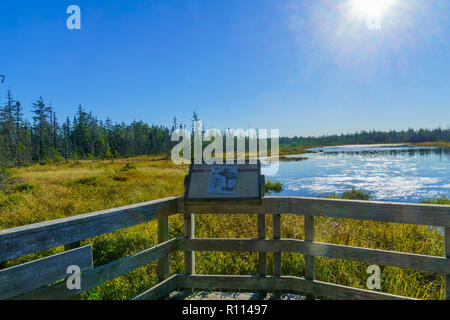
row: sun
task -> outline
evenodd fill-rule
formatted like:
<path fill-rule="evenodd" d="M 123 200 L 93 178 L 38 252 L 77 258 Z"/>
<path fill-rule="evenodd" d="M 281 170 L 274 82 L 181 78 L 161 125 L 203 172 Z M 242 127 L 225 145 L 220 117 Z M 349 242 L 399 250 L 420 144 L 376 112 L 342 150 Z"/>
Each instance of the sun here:
<path fill-rule="evenodd" d="M 351 0 L 351 7 L 354 12 L 358 15 L 364 17 L 369 17 L 380 16 L 393 4 L 394 0 Z"/>

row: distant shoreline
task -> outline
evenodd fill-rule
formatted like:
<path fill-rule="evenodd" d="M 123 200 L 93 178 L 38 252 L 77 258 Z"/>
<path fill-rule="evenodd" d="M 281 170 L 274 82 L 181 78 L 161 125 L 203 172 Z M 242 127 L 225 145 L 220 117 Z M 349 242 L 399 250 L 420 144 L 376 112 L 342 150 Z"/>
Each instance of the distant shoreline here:
<path fill-rule="evenodd" d="M 292 147 L 292 149 L 287 148 L 279 152 L 280 156 L 295 155 L 310 153 L 309 149 L 315 148 L 336 147 L 375 147 L 373 146 L 382 147 L 399 147 L 403 146 L 420 147 L 435 147 L 450 148 L 450 142 L 424 142 L 420 143 L 391 143 L 361 144 L 354 144 L 332 145 L 320 145 L 298 146 Z"/>

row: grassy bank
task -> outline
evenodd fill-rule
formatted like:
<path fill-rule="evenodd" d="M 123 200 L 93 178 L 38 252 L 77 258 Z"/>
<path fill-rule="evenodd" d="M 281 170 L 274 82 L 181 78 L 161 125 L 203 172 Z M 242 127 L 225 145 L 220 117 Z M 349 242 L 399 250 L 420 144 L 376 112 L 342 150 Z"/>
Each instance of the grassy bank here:
<path fill-rule="evenodd" d="M 300 146 L 284 145 L 280 145 L 279 154 L 281 156 L 286 155 L 299 154 L 303 154 L 308 153 L 307 149 L 314 147 L 315 146 Z"/>
<path fill-rule="evenodd" d="M 418 146 L 432 146 L 439 147 L 450 148 L 450 142 L 426 142 L 422 143 L 416 143 L 413 145 Z"/>
<path fill-rule="evenodd" d="M 11 170 L 15 182 L 0 192 L 0 228 L 4 229 L 58 218 L 171 196 L 181 196 L 183 192 L 183 181 L 188 167 L 176 167 L 167 159 L 142 157 L 125 160 L 83 161 L 57 165 L 39 165 Z M 317 217 L 316 222 L 316 241 L 439 256 L 443 255 L 443 235 L 435 228 L 398 224 L 346 220 Z M 152 222 L 82 241 L 85 244 L 92 243 L 94 252 L 94 263 L 96 267 L 121 258 L 155 245 L 157 241 L 156 222 Z M 425 299 L 443 299 L 443 277 L 440 275 L 382 266 L 382 291 L 390 293 Z M 196 219 L 197 237 L 234 238 L 257 238 L 257 223 L 255 215 L 198 215 Z M 128 299 L 157 283 L 157 265 L 153 263 L 82 294 L 84 299 Z M 208 253 L 197 253 L 197 272 L 211 274 L 257 274 L 257 255 L 250 253 Z M 367 264 L 341 260 L 317 258 L 316 279 L 366 289 L 367 273 Z M 303 239 L 303 216 L 282 215 L 282 238 Z M 285 253 L 282 257 L 283 275 L 304 276 L 304 261 L 302 255 Z M 170 238 L 183 236 L 183 218 L 178 215 L 170 217 Z M 2 263 L 1 268 L 62 251 L 61 247 Z M 175 253 L 170 256 L 171 273 L 181 273 L 183 269 L 183 253 Z M 267 216 L 267 235 L 271 236 L 271 219 Z M 272 256 L 268 254 L 268 271 L 272 266 Z"/>

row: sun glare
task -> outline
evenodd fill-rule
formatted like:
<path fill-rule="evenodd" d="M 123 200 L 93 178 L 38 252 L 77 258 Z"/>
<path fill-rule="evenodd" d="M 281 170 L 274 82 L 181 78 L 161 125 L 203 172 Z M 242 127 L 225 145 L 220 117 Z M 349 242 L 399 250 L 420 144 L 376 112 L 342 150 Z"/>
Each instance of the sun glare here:
<path fill-rule="evenodd" d="M 351 0 L 351 6 L 354 12 L 361 16 L 365 17 L 376 16 L 381 16 L 392 4 L 394 0 Z"/>

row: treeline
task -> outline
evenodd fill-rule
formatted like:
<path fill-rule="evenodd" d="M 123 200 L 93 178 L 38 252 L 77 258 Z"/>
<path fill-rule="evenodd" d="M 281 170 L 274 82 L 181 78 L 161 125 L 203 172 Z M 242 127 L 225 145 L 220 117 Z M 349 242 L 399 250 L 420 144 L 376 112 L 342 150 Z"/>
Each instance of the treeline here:
<path fill-rule="evenodd" d="M 6 96 L 6 101 L 0 111 L 0 166 L 19 166 L 37 162 L 62 161 L 72 159 L 107 158 L 143 155 L 168 154 L 174 144 L 171 140 L 172 130 L 178 127 L 175 118 L 172 128 L 161 126 L 149 125 L 141 121 L 135 121 L 130 124 L 120 123 L 113 123 L 110 119 L 98 120 L 92 113 L 85 110 L 80 105 L 72 120 L 68 118 L 62 122 L 58 121 L 56 113 L 51 105 L 45 103 L 41 97 L 35 101 L 31 107 L 32 117 L 31 121 L 23 117 L 23 107 L 20 102 L 15 100 L 10 90 Z"/>
<path fill-rule="evenodd" d="M 98 119 L 91 113 L 79 106 L 73 119 L 68 118 L 60 122 L 52 105 L 45 103 L 41 96 L 31 105 L 32 119 L 25 119 L 23 113 L 23 107 L 20 102 L 15 100 L 10 90 L 7 91 L 5 104 L 0 105 L 0 167 L 17 166 L 27 165 L 35 162 L 62 161 L 72 159 L 87 159 L 169 154 L 176 142 L 171 141 L 172 131 L 178 128 L 186 128 L 186 126 L 178 123 L 175 117 L 171 127 L 150 125 L 141 121 L 134 121 L 130 124 L 120 123 L 113 123 L 109 118 L 104 121 Z M 435 142 L 439 141 L 450 142 L 450 129 L 437 128 L 433 130 L 426 129 L 401 131 L 366 131 L 350 134 L 333 135 L 317 137 L 280 137 L 280 146 L 281 150 L 299 146 L 313 146 L 355 144 Z M 192 122 L 199 121 L 198 116 L 194 111 Z"/>
<path fill-rule="evenodd" d="M 417 130 L 411 129 L 399 131 L 392 130 L 388 132 L 378 131 L 363 131 L 351 134 L 331 135 L 316 137 L 280 137 L 280 146 L 316 146 L 335 145 L 358 144 L 369 144 L 392 143 L 410 143 L 433 142 L 450 142 L 450 128 L 443 129 L 441 128 L 431 130 L 429 129 L 421 129 Z"/>

